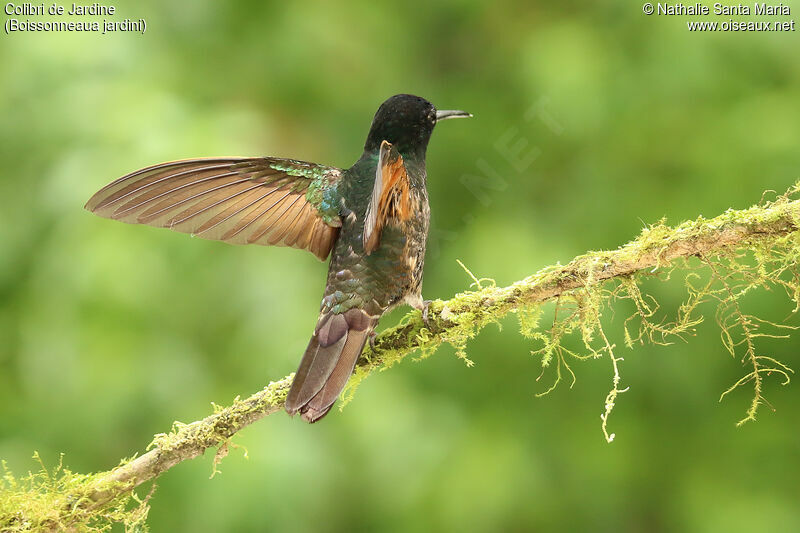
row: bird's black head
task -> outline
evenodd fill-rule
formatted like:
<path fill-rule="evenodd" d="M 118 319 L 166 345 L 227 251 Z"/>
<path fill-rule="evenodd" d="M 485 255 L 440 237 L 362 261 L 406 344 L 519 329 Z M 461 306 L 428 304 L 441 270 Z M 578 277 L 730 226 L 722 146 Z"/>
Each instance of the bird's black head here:
<path fill-rule="evenodd" d="M 381 104 L 374 117 L 365 145 L 365 151 L 369 152 L 378 150 L 384 139 L 394 145 L 402 155 L 424 159 L 430 137 L 436 123 L 447 118 L 470 117 L 470 114 L 462 111 L 437 111 L 433 104 L 423 98 L 407 94 L 400 94 L 391 97 Z"/>

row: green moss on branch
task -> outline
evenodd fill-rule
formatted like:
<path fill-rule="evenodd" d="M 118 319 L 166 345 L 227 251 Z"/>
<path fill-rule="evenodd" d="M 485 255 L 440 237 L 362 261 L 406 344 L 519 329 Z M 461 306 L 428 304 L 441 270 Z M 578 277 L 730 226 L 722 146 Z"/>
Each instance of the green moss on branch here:
<path fill-rule="evenodd" d="M 461 293 L 446 301 L 431 303 L 428 323 L 424 323 L 418 310 L 410 313 L 399 324 L 378 335 L 374 349 L 366 349 L 344 396 L 351 399 L 356 385 L 373 371 L 387 369 L 416 350 L 427 356 L 443 343 L 450 343 L 466 361 L 465 346 L 483 327 L 513 312 L 519 316 L 521 333 L 537 345 L 533 353 L 542 359 L 543 372 L 555 362 L 555 387 L 568 372 L 575 379 L 569 362 L 578 359 L 607 358 L 612 374 L 612 387 L 603 406 L 602 429 L 609 442 L 614 437 L 606 428 L 617 397 L 623 391 L 616 347 L 604 330 L 603 314 L 618 298 L 632 301 L 636 312 L 624 321 L 624 345 L 631 349 L 637 342 L 665 342 L 668 337 L 687 335 L 703 319 L 696 312 L 702 302 L 716 302 L 724 347 L 750 367 L 746 375 L 731 387 L 753 384 L 754 397 L 743 421 L 754 419 L 763 399 L 763 376 L 775 373 L 787 383 L 791 370 L 783 363 L 757 352 L 758 337 L 783 337 L 788 326 L 766 322 L 744 312 L 738 299 L 751 290 L 773 286 L 782 287 L 800 309 L 800 281 L 797 270 L 800 258 L 800 201 L 792 199 L 797 187 L 774 201 L 743 210 L 730 210 L 712 219 L 699 218 L 673 227 L 660 223 L 645 229 L 636 239 L 613 251 L 596 251 L 577 257 L 567 264 L 548 267 L 507 287 L 482 286 L 483 281 L 475 279 L 478 289 Z M 6 470 L 0 486 L 0 531 L 101 531 L 109 522 L 124 522 L 128 528 L 140 528 L 147 513 L 147 498 L 139 500 L 134 490 L 181 462 L 202 455 L 208 448 L 217 448 L 217 460 L 226 454 L 229 439 L 242 428 L 281 409 L 292 380 L 292 374 L 254 394 L 191 424 L 175 423 L 171 432 L 157 435 L 145 453 L 109 471 L 91 475 L 78 475 L 60 466 L 18 479 Z M 675 270 L 684 270 L 687 295 L 672 321 L 655 320 L 658 303 L 641 291 L 640 278 L 664 272 L 663 279 Z M 552 323 L 545 329 L 541 326 L 542 306 L 550 301 L 554 308 Z M 571 335 L 581 340 L 585 351 L 568 348 L 561 341 Z M 694 266 L 687 259 L 700 258 Z"/>

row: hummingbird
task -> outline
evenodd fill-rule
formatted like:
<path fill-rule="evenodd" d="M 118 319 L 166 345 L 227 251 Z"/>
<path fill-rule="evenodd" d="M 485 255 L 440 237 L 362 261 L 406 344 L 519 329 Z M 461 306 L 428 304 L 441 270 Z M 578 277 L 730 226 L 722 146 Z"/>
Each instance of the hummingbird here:
<path fill-rule="evenodd" d="M 189 159 L 162 163 L 135 171 L 107 185 L 91 197 L 84 208 L 100 216 L 125 222 L 167 228 L 199 237 L 231 243 L 286 246 L 308 250 L 322 261 L 331 256 L 319 317 L 284 404 L 287 412 L 312 424 L 328 413 L 344 388 L 366 343 L 373 338 L 382 314 L 403 302 L 426 313 L 429 302 L 421 297 L 423 269 L 430 214 L 426 182 L 426 150 L 435 125 L 442 120 L 473 116 L 461 110 L 438 110 L 429 101 L 416 95 L 398 94 L 382 103 L 374 116 L 361 157 L 348 169 L 277 157 L 228 157 Z"/>

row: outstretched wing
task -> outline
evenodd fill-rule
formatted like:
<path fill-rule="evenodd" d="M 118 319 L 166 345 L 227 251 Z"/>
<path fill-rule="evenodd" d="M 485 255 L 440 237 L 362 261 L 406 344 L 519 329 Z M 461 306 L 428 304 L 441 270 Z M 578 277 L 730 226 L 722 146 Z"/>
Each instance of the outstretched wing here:
<path fill-rule="evenodd" d="M 265 157 L 261 158 L 208 158 L 169 162 L 145 168 L 118 179 L 97 192 L 86 204 L 86 209 L 100 216 L 126 222 L 162 227 L 208 239 L 232 243 L 289 246 L 308 250 L 322 260 L 327 257 L 341 225 L 336 189 L 342 174 L 341 169 L 295 160 Z"/>
<path fill-rule="evenodd" d="M 371 198 L 366 211 L 363 241 L 365 251 L 368 255 L 379 246 L 380 242 L 381 231 L 387 220 L 391 218 L 401 221 L 408 220 L 411 214 L 410 182 L 402 156 L 388 141 L 384 140 L 381 145 L 380 149 L 375 182 Z"/>

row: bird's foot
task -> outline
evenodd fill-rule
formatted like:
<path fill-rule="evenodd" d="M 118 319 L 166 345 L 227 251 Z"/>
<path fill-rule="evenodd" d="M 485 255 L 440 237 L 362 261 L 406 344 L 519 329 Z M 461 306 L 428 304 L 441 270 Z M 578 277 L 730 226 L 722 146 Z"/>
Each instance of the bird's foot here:
<path fill-rule="evenodd" d="M 430 326 L 430 323 L 428 319 L 428 315 L 429 307 L 432 302 L 432 300 L 424 300 L 423 303 L 422 315 L 422 319 L 426 326 Z"/>
<path fill-rule="evenodd" d="M 414 306 L 417 310 L 422 310 L 422 320 L 426 327 L 430 327 L 429 316 L 429 307 L 433 300 L 422 300 L 420 299 L 419 303 Z"/>
<path fill-rule="evenodd" d="M 377 336 L 377 333 L 373 330 L 369 332 L 368 341 L 371 350 L 374 351 L 376 350 L 375 344 L 375 340 Z"/>
<path fill-rule="evenodd" d="M 422 311 L 422 320 L 426 327 L 430 327 L 429 316 L 429 307 L 433 300 L 423 300 L 421 296 L 417 295 L 412 298 L 405 301 L 414 309 Z"/>

